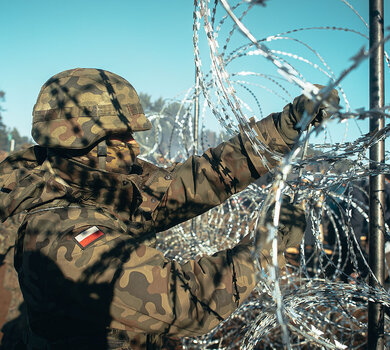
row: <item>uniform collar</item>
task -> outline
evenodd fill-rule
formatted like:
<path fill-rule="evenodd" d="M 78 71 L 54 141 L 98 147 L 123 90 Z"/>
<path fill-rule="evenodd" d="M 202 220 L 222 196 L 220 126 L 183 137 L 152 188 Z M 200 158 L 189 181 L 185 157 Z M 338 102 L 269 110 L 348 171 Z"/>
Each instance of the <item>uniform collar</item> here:
<path fill-rule="evenodd" d="M 116 212 L 126 212 L 127 216 L 135 211 L 141 203 L 142 199 L 137 181 L 138 175 L 132 174 L 126 175 L 117 173 L 109 172 L 99 169 L 92 168 L 84 164 L 69 158 L 65 158 L 58 156 L 50 156 L 49 161 L 55 175 L 60 177 L 73 190 L 69 193 L 73 199 L 80 202 L 96 203 L 96 205 L 106 207 Z"/>

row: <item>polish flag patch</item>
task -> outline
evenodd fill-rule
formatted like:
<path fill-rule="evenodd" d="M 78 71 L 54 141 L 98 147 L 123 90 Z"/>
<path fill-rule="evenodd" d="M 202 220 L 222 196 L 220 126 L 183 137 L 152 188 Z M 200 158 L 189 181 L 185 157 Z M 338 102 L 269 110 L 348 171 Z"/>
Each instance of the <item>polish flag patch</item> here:
<path fill-rule="evenodd" d="M 93 226 L 85 230 L 74 237 L 74 238 L 78 244 L 82 249 L 84 249 L 91 244 L 103 236 L 104 234 L 98 227 L 94 226 Z"/>

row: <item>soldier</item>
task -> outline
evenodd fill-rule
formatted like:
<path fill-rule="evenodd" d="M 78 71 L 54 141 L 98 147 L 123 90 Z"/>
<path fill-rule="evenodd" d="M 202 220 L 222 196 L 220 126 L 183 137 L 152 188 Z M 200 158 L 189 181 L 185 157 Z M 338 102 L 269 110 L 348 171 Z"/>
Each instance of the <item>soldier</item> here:
<path fill-rule="evenodd" d="M 132 134 L 150 129 L 151 125 L 145 116 L 134 88 L 122 77 L 104 70 L 79 68 L 56 74 L 42 86 L 33 113 L 32 136 L 38 145 L 15 154 L 1 165 L 0 218 L 4 220 L 23 212 L 24 219 L 18 230 L 15 257 L 15 266 L 27 308 L 29 328 L 28 347 L 34 349 L 159 349 L 163 336 L 196 336 L 209 331 L 233 312 L 251 292 L 255 284 L 255 270 L 250 239 L 234 247 L 181 265 L 164 257 L 155 247 L 156 233 L 192 218 L 223 202 L 268 171 L 260 158 L 264 156 L 272 167 L 278 163 L 269 152 L 255 153 L 246 135 L 242 133 L 200 155 L 166 169 L 160 168 L 138 158 L 139 147 Z M 306 109 L 312 116 L 313 124 L 323 117 L 324 105 L 315 109 L 312 100 L 300 95 L 280 113 L 275 113 L 252 125 L 257 137 L 273 151 L 282 154 L 289 151 L 300 131 L 297 125 Z M 300 212 L 300 218 L 286 221 L 287 234 L 280 237 L 287 246 L 301 236 L 304 223 Z M 328 102 L 338 105 L 337 91 L 331 92 Z"/>

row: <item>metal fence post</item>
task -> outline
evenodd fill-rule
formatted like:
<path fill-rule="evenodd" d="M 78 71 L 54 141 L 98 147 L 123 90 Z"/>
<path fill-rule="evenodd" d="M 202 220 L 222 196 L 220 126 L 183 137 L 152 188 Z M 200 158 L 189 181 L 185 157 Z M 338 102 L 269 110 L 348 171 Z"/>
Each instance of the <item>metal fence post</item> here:
<path fill-rule="evenodd" d="M 369 264 L 380 284 L 384 284 L 384 235 L 385 231 L 384 214 L 385 193 L 384 189 L 384 174 L 370 176 L 370 210 L 369 215 L 370 219 L 369 232 Z M 383 43 L 384 31 L 384 11 L 383 0 L 370 0 L 369 4 L 370 36 L 370 48 L 374 48 L 370 58 L 370 109 L 376 109 L 384 106 L 384 47 Z M 379 303 L 369 302 L 368 309 L 368 336 L 367 349 L 374 350 L 384 349 L 384 321 L 383 306 Z M 377 163 L 384 162 L 384 139 L 370 148 L 370 169 L 374 171 L 377 167 Z M 372 133 L 384 127 L 384 117 L 379 113 L 370 117 L 370 132 Z M 374 278 L 370 276 L 370 286 L 378 286 Z"/>

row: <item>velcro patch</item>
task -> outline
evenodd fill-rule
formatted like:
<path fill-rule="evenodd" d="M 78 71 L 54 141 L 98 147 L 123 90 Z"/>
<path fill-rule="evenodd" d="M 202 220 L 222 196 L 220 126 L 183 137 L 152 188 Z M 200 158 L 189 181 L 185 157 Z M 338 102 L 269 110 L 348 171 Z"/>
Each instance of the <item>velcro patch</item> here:
<path fill-rule="evenodd" d="M 103 236 L 104 234 L 97 226 L 93 226 L 85 230 L 74 237 L 74 238 L 78 244 L 82 249 L 84 249 L 91 244 Z"/>

